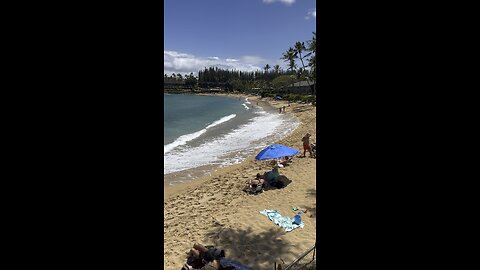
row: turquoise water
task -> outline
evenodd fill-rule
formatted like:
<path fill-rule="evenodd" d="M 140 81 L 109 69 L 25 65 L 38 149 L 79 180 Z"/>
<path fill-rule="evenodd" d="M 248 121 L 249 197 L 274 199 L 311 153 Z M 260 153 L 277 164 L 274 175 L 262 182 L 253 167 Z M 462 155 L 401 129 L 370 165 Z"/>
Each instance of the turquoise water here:
<path fill-rule="evenodd" d="M 233 98 L 218 96 L 172 95 L 164 95 L 164 146 L 172 143 L 181 136 L 199 131 L 218 120 L 224 117 L 234 114 L 238 115 L 247 113 L 243 105 L 244 101 L 237 98 Z M 253 117 L 253 113 L 249 113 L 249 117 Z"/>

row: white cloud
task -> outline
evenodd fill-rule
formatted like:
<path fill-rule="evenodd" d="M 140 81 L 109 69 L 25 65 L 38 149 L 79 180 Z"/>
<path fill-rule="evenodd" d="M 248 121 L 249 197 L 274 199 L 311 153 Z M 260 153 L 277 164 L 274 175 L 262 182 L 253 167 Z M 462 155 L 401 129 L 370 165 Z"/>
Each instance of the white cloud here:
<path fill-rule="evenodd" d="M 308 12 L 306 17 L 305 18 L 306 20 L 310 19 L 310 17 L 316 18 L 316 8 L 312 8 L 314 9 L 310 9 Z"/>
<path fill-rule="evenodd" d="M 261 70 L 268 63 L 271 67 L 275 64 L 281 64 L 281 60 L 270 60 L 257 56 L 243 56 L 238 59 L 228 58 L 223 59 L 218 57 L 204 57 L 173 51 L 164 50 L 164 73 L 170 75 L 173 73 L 179 73 L 183 75 L 193 72 L 196 76 L 199 70 L 213 66 L 225 69 L 245 71 Z"/>
<path fill-rule="evenodd" d="M 280 2 L 285 4 L 289 6 L 293 4 L 293 2 L 294 4 L 296 0 L 263 0 L 263 3 L 268 3 L 268 4 L 276 2 Z"/>

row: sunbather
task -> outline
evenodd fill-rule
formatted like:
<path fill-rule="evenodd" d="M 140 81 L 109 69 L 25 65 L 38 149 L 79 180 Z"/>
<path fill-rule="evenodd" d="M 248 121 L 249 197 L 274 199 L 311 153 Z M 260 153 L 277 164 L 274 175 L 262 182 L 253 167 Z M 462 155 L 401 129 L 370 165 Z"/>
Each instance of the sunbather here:
<path fill-rule="evenodd" d="M 226 255 L 223 250 L 211 248 L 212 249 L 208 249 L 204 246 L 200 244 L 194 244 L 193 248 L 189 251 L 189 258 L 187 262 L 182 269 L 187 270 L 194 270 L 198 269 L 203 270 L 217 270 L 221 268 L 220 263 L 220 259 Z"/>
<path fill-rule="evenodd" d="M 279 167 L 283 167 L 287 165 L 287 164 L 291 162 L 291 158 L 287 156 L 286 156 L 284 157 L 283 157 L 276 159 L 277 164 Z"/>
<path fill-rule="evenodd" d="M 255 179 L 247 181 L 245 187 L 242 189 L 247 192 L 254 193 L 261 191 L 265 185 L 265 180 L 262 178 L 257 178 L 259 179 Z"/>

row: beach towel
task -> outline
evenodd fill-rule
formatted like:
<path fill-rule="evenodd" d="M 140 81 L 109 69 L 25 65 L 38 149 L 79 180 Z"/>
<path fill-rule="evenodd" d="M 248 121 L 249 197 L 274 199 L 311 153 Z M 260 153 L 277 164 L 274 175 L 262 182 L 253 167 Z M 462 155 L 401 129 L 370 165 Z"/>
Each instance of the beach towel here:
<path fill-rule="evenodd" d="M 291 218 L 286 216 L 283 216 L 275 210 L 270 210 L 266 209 L 259 212 L 262 213 L 260 214 L 267 216 L 269 219 L 282 228 L 287 232 L 291 231 L 299 227 L 303 228 L 304 227 L 304 223 L 302 222 L 298 225 L 294 223 L 294 219 Z"/>

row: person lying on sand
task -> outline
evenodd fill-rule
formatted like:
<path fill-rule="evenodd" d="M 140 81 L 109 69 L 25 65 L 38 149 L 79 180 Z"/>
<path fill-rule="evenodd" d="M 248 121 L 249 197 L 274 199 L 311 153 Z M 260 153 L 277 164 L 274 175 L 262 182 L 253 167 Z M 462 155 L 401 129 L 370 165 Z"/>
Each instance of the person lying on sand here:
<path fill-rule="evenodd" d="M 277 165 L 276 161 L 271 161 L 275 164 L 273 167 L 271 171 L 265 172 L 264 173 L 264 174 L 257 173 L 255 180 L 250 180 L 246 182 L 248 183 L 257 183 L 261 184 L 265 186 L 269 184 L 269 182 L 280 176 L 280 174 L 278 170 L 279 166 Z"/>
<path fill-rule="evenodd" d="M 280 168 L 285 167 L 288 163 L 292 163 L 290 162 L 292 161 L 290 157 L 286 156 L 276 159 L 277 164 Z"/>
<path fill-rule="evenodd" d="M 245 186 L 242 191 L 256 193 L 257 191 L 262 189 L 263 188 L 265 184 L 265 180 L 262 178 L 258 179 L 256 179 L 247 181 Z"/>

